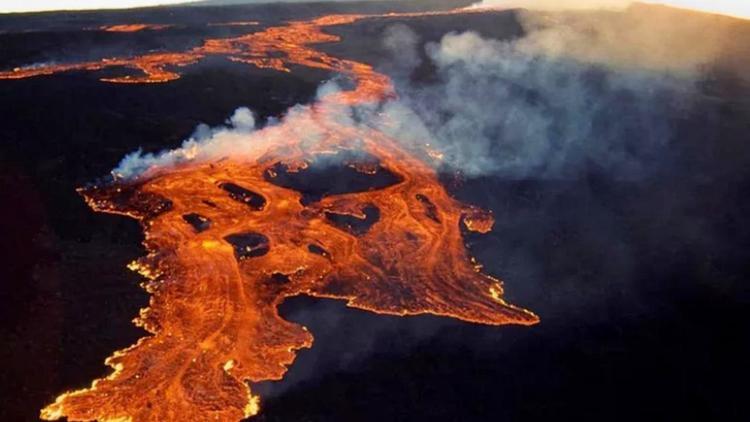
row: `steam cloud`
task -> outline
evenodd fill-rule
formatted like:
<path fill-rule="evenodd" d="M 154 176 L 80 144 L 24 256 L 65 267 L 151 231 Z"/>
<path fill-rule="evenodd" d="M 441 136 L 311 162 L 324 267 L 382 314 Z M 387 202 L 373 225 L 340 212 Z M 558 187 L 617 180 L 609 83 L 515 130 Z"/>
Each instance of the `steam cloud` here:
<path fill-rule="evenodd" d="M 324 136 L 325 119 L 336 119 L 350 125 L 364 125 L 377 128 L 413 147 L 428 144 L 444 153 L 443 168 L 475 176 L 491 174 L 510 179 L 539 178 L 575 178 L 594 167 L 624 179 L 646 177 L 652 168 L 662 161 L 672 135 L 672 121 L 685 114 L 708 67 L 720 62 L 730 48 L 726 42 L 728 31 L 719 27 L 709 35 L 698 29 L 702 21 L 691 14 L 676 17 L 667 12 L 631 8 L 624 12 L 518 12 L 526 35 L 516 40 L 504 41 L 485 38 L 475 32 L 451 33 L 425 47 L 426 57 L 436 69 L 437 83 L 414 83 L 410 76 L 421 63 L 419 36 L 402 24 L 385 30 L 382 47 L 397 57 L 385 70 L 394 77 L 400 98 L 379 105 L 346 109 L 326 101 L 327 94 L 338 89 L 334 82 L 320 88 L 315 120 L 310 117 L 310 106 L 293 106 L 282 119 L 270 121 L 259 129 L 250 110 L 238 109 L 225 126 L 211 129 L 203 125 L 178 149 L 154 155 L 138 151 L 125 157 L 113 173 L 123 178 L 136 177 L 148 169 L 163 168 L 189 161 L 207 161 L 229 156 L 240 156 L 280 136 L 299 136 L 306 144 Z"/>
<path fill-rule="evenodd" d="M 642 177 L 662 156 L 671 134 L 669 117 L 679 116 L 690 104 L 701 64 L 715 57 L 709 43 L 694 42 L 698 48 L 666 56 L 651 47 L 668 41 L 673 25 L 659 26 L 665 35 L 658 38 L 642 24 L 628 26 L 630 19 L 619 14 L 613 20 L 608 16 L 571 15 L 567 16 L 522 13 L 521 19 L 527 32 L 525 37 L 511 42 L 486 39 L 473 32 L 447 34 L 440 43 L 427 45 L 427 55 L 437 69 L 439 83 L 415 86 L 407 81 L 399 81 L 400 102 L 387 105 L 390 116 L 401 116 L 402 123 L 393 135 L 401 139 L 429 139 L 446 154 L 448 166 L 472 175 L 496 174 L 508 178 L 574 178 L 593 164 L 623 178 Z M 410 44 L 414 35 L 409 35 L 394 54 Z"/>

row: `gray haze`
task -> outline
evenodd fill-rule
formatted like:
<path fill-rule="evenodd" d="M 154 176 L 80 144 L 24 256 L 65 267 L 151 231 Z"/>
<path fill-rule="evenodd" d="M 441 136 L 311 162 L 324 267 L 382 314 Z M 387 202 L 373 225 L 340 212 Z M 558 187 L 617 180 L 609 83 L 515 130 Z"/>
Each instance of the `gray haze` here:
<path fill-rule="evenodd" d="M 319 96 L 320 109 L 336 108 L 321 114 L 350 124 L 377 127 L 404 142 L 410 148 L 427 144 L 445 154 L 440 167 L 474 176 L 495 175 L 510 179 L 539 178 L 575 178 L 594 165 L 622 179 L 645 177 L 662 157 L 672 133 L 672 121 L 688 109 L 705 65 L 716 60 L 721 52 L 719 38 L 704 36 L 682 20 L 669 26 L 667 17 L 658 32 L 645 30 L 643 25 L 626 25 L 639 19 L 630 12 L 605 15 L 527 12 L 519 14 L 527 35 L 513 41 L 489 40 L 473 32 L 446 34 L 440 42 L 423 46 L 416 34 L 403 24 L 386 29 L 380 42 L 393 53 L 392 63 L 386 67 L 396 82 L 399 99 L 346 111 L 325 102 L 326 93 L 338 88 L 332 83 L 324 85 Z M 180 150 L 154 155 L 131 154 L 114 172 L 124 177 L 136 176 L 146 168 L 159 168 L 187 160 L 210 160 L 244 153 L 274 136 L 274 126 L 287 125 L 305 136 L 322 132 L 311 119 L 300 118 L 310 110 L 308 106 L 296 106 L 284 117 L 254 132 L 233 129 L 233 125 L 213 130 L 202 127 Z M 409 77 L 424 55 L 436 70 L 437 80 L 428 84 L 414 84 Z M 663 49 L 648 48 L 664 43 L 673 47 L 676 53 L 665 56 Z M 695 48 L 681 48 L 689 44 Z"/>
<path fill-rule="evenodd" d="M 445 165 L 451 170 L 458 170 L 472 176 L 491 174 L 513 179 L 536 178 L 574 178 L 592 162 L 625 178 L 640 177 L 647 172 L 652 161 L 660 159 L 660 151 L 670 138 L 670 121 L 663 116 L 673 116 L 689 104 L 693 81 L 682 76 L 643 70 L 621 70 L 550 56 L 534 34 L 514 43 L 483 38 L 475 32 L 447 34 L 440 43 L 427 45 L 427 55 L 437 68 L 439 83 L 415 86 L 404 80 L 399 81 L 400 101 L 388 104 L 385 109 L 390 119 L 399 121 L 398 127 L 389 130 L 397 138 L 414 143 L 425 140 L 445 153 Z M 411 35 L 403 34 L 404 40 L 395 51 L 403 52 L 411 43 Z"/>

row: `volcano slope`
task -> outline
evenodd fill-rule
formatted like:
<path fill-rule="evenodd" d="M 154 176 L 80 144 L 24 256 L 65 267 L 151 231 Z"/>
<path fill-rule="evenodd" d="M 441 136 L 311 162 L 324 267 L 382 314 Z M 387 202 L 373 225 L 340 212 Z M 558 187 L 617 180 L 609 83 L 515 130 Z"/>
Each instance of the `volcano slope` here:
<path fill-rule="evenodd" d="M 748 109 L 741 100 L 744 86 L 735 84 L 728 74 L 704 86 L 707 96 L 689 119 L 679 121 L 680 144 L 673 144 L 679 161 L 658 179 L 637 183 L 617 181 L 593 167 L 582 180 L 512 180 L 485 175 L 449 185 L 451 195 L 493 210 L 500 224 L 486 237 L 463 234 L 487 272 L 520 281 L 514 302 L 535 303 L 536 312 L 559 316 L 530 334 L 512 329 L 494 335 L 485 328 L 440 321 L 429 317 L 401 320 L 354 313 L 327 303 L 298 298 L 281 307 L 294 319 L 297 314 L 316 336 L 316 348 L 303 355 L 281 384 L 259 386 L 269 391 L 266 417 L 276 420 L 300 419 L 409 418 L 494 420 L 497 415 L 543 417 L 562 412 L 585 419 L 637 416 L 639 411 L 623 404 L 623 400 L 639 400 L 665 414 L 690 395 L 702 398 L 688 406 L 690 412 L 716 417 L 738 415 L 737 393 L 720 388 L 709 394 L 679 380 L 688 364 L 723 357 L 717 371 L 700 364 L 690 372 L 705 382 L 722 385 L 731 375 L 732 356 L 742 356 L 737 330 L 718 324 L 719 319 L 740 321 L 745 300 L 732 280 L 742 279 L 747 229 L 738 217 L 747 204 L 737 194 L 745 184 L 744 159 L 747 149 L 740 140 Z M 29 263 L 18 271 L 30 281 L 15 296 L 20 298 L 11 344 L 27 344 L 55 376 L 41 381 L 18 375 L 45 404 L 62 390 L 103 375 L 96 369 L 111 350 L 131 344 L 141 334 L 127 329 L 127 318 L 143 303 L 130 279 L 133 290 L 123 290 L 127 280 L 102 278 L 102 261 L 117 275 L 124 263 L 138 255 L 136 226 L 113 226 L 112 219 L 78 222 L 86 212 L 69 192 L 109 170 L 123 154 L 145 143 L 151 151 L 174 146 L 201 120 L 217 126 L 238 106 L 249 105 L 263 116 L 278 115 L 295 102 L 311 102 L 316 80 L 330 79 L 330 73 L 299 70 L 278 77 L 274 71 L 252 71 L 259 82 L 255 90 L 247 88 L 247 68 L 210 61 L 183 69 L 181 79 L 159 86 L 112 87 L 97 81 L 100 74 L 77 73 L 17 81 L 3 87 L 18 100 L 7 111 L 11 125 L 13 174 L 7 177 L 18 203 L 39 210 L 27 229 L 17 229 L 19 241 L 25 239 L 37 256 L 15 252 Z M 455 20 L 406 20 L 426 39 L 437 39 L 451 30 L 478 29 L 490 37 L 495 30 L 480 16 Z M 136 99 L 149 110 L 170 110 L 175 98 L 181 98 L 174 122 L 150 122 L 141 108 L 128 104 Z M 372 27 L 365 23 L 331 31 L 353 31 L 338 48 L 363 51 L 355 46 Z M 39 104 L 28 95 L 34 86 L 43 100 L 62 105 L 63 116 L 34 114 Z M 329 316 L 345 313 L 353 318 L 338 333 L 317 335 L 330 327 Z M 348 349 L 358 351 L 363 361 L 341 367 L 335 357 Z M 222 91 L 218 106 L 191 101 L 216 90 Z M 101 310 L 124 296 L 130 294 L 131 309 Z M 33 155 L 20 139 L 50 140 Z M 404 405 L 385 409 L 372 398 L 384 396 Z M 342 212 L 349 223 L 368 213 L 349 209 Z M 269 93 L 255 107 L 250 98 L 263 88 Z M 72 124 L 82 115 L 80 107 L 91 109 L 88 120 Z M 46 125 L 32 130 L 28 119 L 40 119 Z M 428 62 L 417 77 L 429 79 L 431 70 Z M 108 338 L 117 338 L 89 348 L 91 339 Z M 319 375 L 303 374 L 311 367 L 328 369 Z M 120 252 L 100 252 L 116 244 L 124 244 Z M 403 393 L 404 381 L 415 384 L 414 392 Z M 86 303 L 91 291 L 106 297 Z M 70 142 L 57 144 L 59 133 L 68 134 Z M 334 399 L 343 393 L 351 399 L 344 405 Z M 426 211 L 430 203 L 417 199 L 415 205 Z M 74 213 L 58 211 L 67 200 Z M 90 146 L 105 139 L 108 150 Z M 508 400 L 494 400 L 498 388 Z M 285 162 L 280 169 L 294 168 L 295 162 Z M 90 233 L 111 233 L 104 240 Z M 358 344 L 372 336 L 378 343 Z M 296 80 L 300 90 L 285 85 Z M 82 101 L 65 98 L 74 92 Z M 641 375 L 651 381 L 644 388 Z M 532 398 L 512 399 L 521 393 Z M 25 324 L 39 331 L 20 329 Z"/>

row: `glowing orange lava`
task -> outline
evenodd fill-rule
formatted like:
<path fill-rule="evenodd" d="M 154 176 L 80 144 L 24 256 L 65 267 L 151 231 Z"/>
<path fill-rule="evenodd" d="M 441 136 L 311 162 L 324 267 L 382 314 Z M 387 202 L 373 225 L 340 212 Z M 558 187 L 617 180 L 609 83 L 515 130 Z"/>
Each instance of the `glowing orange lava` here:
<path fill-rule="evenodd" d="M 103 26 L 98 29 L 109 32 L 137 32 L 145 30 L 160 30 L 167 29 L 174 26 L 173 25 L 155 24 L 123 24 L 121 25 Z"/>
<path fill-rule="evenodd" d="M 504 302 L 500 281 L 481 272 L 481 268 L 466 251 L 461 228 L 486 234 L 493 226 L 492 214 L 454 200 L 440 183 L 434 168 L 418 155 L 378 130 L 340 122 L 329 114 L 338 107 L 381 102 L 394 95 L 390 80 L 366 64 L 332 57 L 309 47 L 315 44 L 339 39 L 322 31 L 323 27 L 354 22 L 362 16 L 328 16 L 305 22 L 299 21 L 236 38 L 208 41 L 201 47 L 185 54 L 150 55 L 113 65 L 140 68 L 146 75 L 126 82 L 157 82 L 176 75 L 164 73 L 167 65 L 187 65 L 209 54 L 224 54 L 243 62 L 287 72 L 291 64 L 320 68 L 349 76 L 356 84 L 354 90 L 329 94 L 295 118 L 294 125 L 323 127 L 321 139 L 309 145 L 302 141 L 291 122 L 262 128 L 259 137 L 243 154 L 206 162 L 188 161 L 176 167 L 151 169 L 137 179 L 79 190 L 96 211 L 128 215 L 142 222 L 148 254 L 130 266 L 149 279 L 145 286 L 152 298 L 135 322 L 152 334 L 106 360 L 115 371 L 87 389 L 65 393 L 41 412 L 42 419 L 53 420 L 66 416 L 71 421 L 236 421 L 259 412 L 259 397 L 252 395 L 246 383 L 281 379 L 300 348 L 310 347 L 313 339 L 305 327 L 281 319 L 276 308 L 285 298 L 302 294 L 346 300 L 349 306 L 390 315 L 435 314 L 483 324 L 535 324 L 539 319 L 530 312 Z M 387 184 L 304 201 L 301 193 L 284 185 L 281 175 L 303 175 L 317 157 L 355 150 L 375 160 L 353 159 L 347 166 L 366 178 L 385 172 L 392 176 Z M 78 69 L 96 70 L 105 66 L 79 65 Z M 54 73 L 51 67 L 37 74 Z"/>
<path fill-rule="evenodd" d="M 90 62 L 61 64 L 55 63 L 17 67 L 8 71 L 0 71 L 0 79 L 19 79 L 75 71 L 96 71 L 111 68 L 125 68 L 142 72 L 143 74 L 101 79 L 102 81 L 117 83 L 151 83 L 168 82 L 179 78 L 179 74 L 174 71 L 175 68 L 193 64 L 210 55 L 226 56 L 231 60 L 255 65 L 261 68 L 267 68 L 288 72 L 288 63 L 330 70 L 341 70 L 347 66 L 356 66 L 360 64 L 339 60 L 314 50 L 310 46 L 314 44 L 340 41 L 338 36 L 327 34 L 322 31 L 322 27 L 347 24 L 366 18 L 391 17 L 411 17 L 466 13 L 481 13 L 477 10 L 455 10 L 446 12 L 404 13 L 390 13 L 382 15 L 336 15 L 326 16 L 310 21 L 293 21 L 282 27 L 272 27 L 260 32 L 248 34 L 234 38 L 212 39 L 206 40 L 204 45 L 185 52 L 161 52 L 132 57 L 108 58 Z M 246 27 L 255 22 L 240 22 Z M 123 25 L 120 27 L 133 27 L 139 25 Z"/>

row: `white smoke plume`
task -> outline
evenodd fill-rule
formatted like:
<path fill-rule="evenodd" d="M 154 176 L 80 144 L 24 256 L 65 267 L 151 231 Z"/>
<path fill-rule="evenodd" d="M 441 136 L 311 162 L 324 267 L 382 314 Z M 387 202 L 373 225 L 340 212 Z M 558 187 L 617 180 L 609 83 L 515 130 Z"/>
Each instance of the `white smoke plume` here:
<path fill-rule="evenodd" d="M 348 125 L 355 125 L 350 120 L 351 110 L 342 110 L 339 104 L 324 100 L 327 95 L 340 90 L 335 83 L 329 82 L 320 87 L 314 113 L 312 105 L 297 105 L 289 109 L 281 119 L 270 119 L 263 128 L 258 128 L 252 111 L 244 107 L 237 109 L 224 126 L 212 128 L 203 124 L 199 125 L 191 136 L 178 149 L 157 153 L 144 153 L 141 149 L 127 155 L 112 172 L 115 177 L 121 179 L 132 179 L 166 170 L 172 167 L 187 163 L 201 163 L 219 160 L 228 157 L 258 156 L 270 146 L 292 137 L 299 140 L 301 145 L 318 142 L 325 136 L 328 129 L 325 123 L 329 121 L 343 122 Z"/>
<path fill-rule="evenodd" d="M 700 93 L 701 84 L 712 79 L 713 72 L 729 72 L 741 79 L 746 77 L 744 70 L 750 68 L 750 26 L 735 20 L 652 6 L 634 6 L 622 12 L 598 11 L 518 12 L 526 36 L 510 41 L 487 39 L 475 32 L 453 33 L 426 47 L 427 57 L 437 70 L 438 83 L 415 84 L 407 80 L 397 80 L 401 101 L 385 106 L 393 120 L 400 119 L 395 137 L 416 142 L 425 138 L 444 152 L 446 166 L 473 176 L 492 174 L 511 179 L 540 178 L 576 178 L 595 168 L 618 178 L 630 179 L 646 177 L 654 170 L 668 165 L 670 142 L 675 142 L 674 124 L 689 114 Z M 397 58 L 412 42 L 413 34 L 398 46 L 390 31 L 387 46 Z M 578 2 L 580 8 L 594 3 Z"/>
<path fill-rule="evenodd" d="M 585 63 L 566 53 L 576 48 L 587 34 L 573 26 L 540 27 L 531 25 L 527 15 L 527 28 L 533 28 L 526 37 L 511 42 L 486 39 L 473 32 L 447 34 L 439 43 L 427 45 L 427 55 L 437 69 L 440 83 L 416 86 L 407 82 L 399 84 L 401 101 L 385 106 L 391 120 L 401 120 L 392 136 L 415 143 L 426 138 L 444 153 L 446 166 L 473 176 L 493 174 L 512 179 L 531 178 L 575 178 L 592 163 L 626 179 L 643 175 L 669 141 L 671 130 L 668 117 L 681 113 L 681 108 L 688 106 L 694 83 L 686 66 L 672 74 L 665 69 L 618 69 L 603 55 L 591 54 Z M 604 42 L 587 42 L 590 51 L 607 52 L 606 37 Z"/>
<path fill-rule="evenodd" d="M 440 42 L 421 46 L 418 35 L 403 25 L 390 28 L 384 33 L 382 47 L 400 59 L 383 67 L 394 77 L 400 98 L 379 105 L 346 109 L 326 102 L 326 96 L 339 88 L 332 82 L 321 87 L 313 119 L 311 106 L 294 106 L 280 120 L 271 120 L 258 129 L 251 111 L 239 108 L 225 126 L 211 129 L 203 125 L 177 150 L 156 154 L 143 154 L 140 150 L 124 158 L 113 174 L 131 179 L 153 168 L 163 168 L 189 161 L 205 162 L 229 156 L 240 157 L 293 135 L 309 145 L 325 136 L 325 119 L 377 128 L 413 147 L 428 144 L 444 153 L 443 167 L 475 176 L 491 174 L 511 179 L 579 177 L 593 166 L 621 178 L 644 177 L 654 166 L 663 164 L 664 151 L 671 140 L 673 122 L 688 113 L 698 84 L 705 76 L 706 70 L 729 57 L 750 57 L 733 53 L 747 45 L 726 43 L 727 35 L 738 33 L 719 25 L 708 34 L 700 30 L 701 18 L 656 10 L 631 8 L 624 12 L 526 12 L 518 14 L 526 36 L 508 41 L 489 39 L 473 32 L 446 34 Z M 424 55 L 436 70 L 437 82 L 415 85 L 408 77 L 419 65 Z"/>

